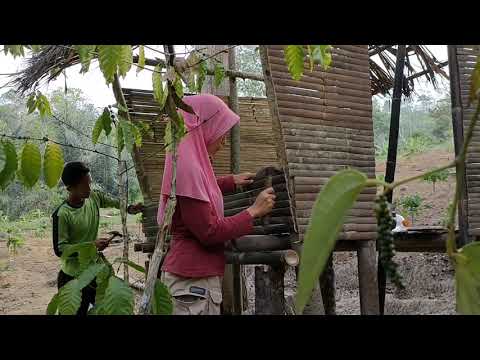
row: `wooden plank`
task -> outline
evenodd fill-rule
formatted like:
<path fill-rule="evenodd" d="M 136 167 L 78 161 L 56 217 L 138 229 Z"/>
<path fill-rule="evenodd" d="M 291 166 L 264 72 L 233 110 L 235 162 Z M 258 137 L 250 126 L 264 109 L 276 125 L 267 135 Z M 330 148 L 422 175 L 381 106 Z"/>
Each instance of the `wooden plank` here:
<path fill-rule="evenodd" d="M 357 252 L 358 260 L 359 287 L 360 297 L 360 306 L 362 315 L 378 315 L 380 312 L 377 279 L 377 269 L 376 258 L 375 241 L 369 241 L 367 242 L 362 242 Z"/>

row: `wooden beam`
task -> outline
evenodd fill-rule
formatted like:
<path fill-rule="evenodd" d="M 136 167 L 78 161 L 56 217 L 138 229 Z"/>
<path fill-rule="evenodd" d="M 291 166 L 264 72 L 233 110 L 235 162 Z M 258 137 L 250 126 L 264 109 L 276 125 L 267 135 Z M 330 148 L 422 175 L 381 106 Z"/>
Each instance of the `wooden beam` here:
<path fill-rule="evenodd" d="M 284 282 L 285 266 L 282 265 L 278 266 L 267 266 L 269 267 L 259 266 L 255 267 L 255 315 L 285 315 Z"/>
<path fill-rule="evenodd" d="M 281 236 L 269 235 L 249 235 L 241 237 L 233 241 L 232 246 L 235 251 L 242 252 L 268 251 L 281 250 L 286 250 L 291 248 L 292 242 L 298 240 L 298 234 Z"/>
<path fill-rule="evenodd" d="M 373 241 L 362 241 L 357 252 L 358 264 L 359 291 L 360 297 L 360 306 L 362 315 L 379 315 L 379 298 L 376 271 L 376 260 L 375 242 Z"/>
<path fill-rule="evenodd" d="M 455 156 L 458 157 L 462 150 L 464 142 L 463 115 L 463 109 L 462 105 L 460 83 L 458 62 L 457 55 L 457 49 L 456 45 L 448 45 L 449 72 L 450 76 L 451 104 L 452 118 L 452 122 L 454 138 L 454 142 Z M 466 172 L 464 163 L 456 163 L 456 177 L 457 183 L 462 184 L 463 191 L 460 194 L 458 206 L 458 219 L 460 232 L 459 245 L 462 246 L 469 242 L 468 229 L 468 191 L 465 179 Z"/>
<path fill-rule="evenodd" d="M 375 48 L 369 51 L 368 53 L 369 57 L 371 57 L 393 46 L 394 45 L 380 45 Z"/>
<path fill-rule="evenodd" d="M 287 250 L 270 251 L 254 252 L 243 252 L 243 253 L 228 251 L 225 252 L 226 262 L 230 264 L 259 265 L 267 265 L 278 266 L 282 264 L 287 265 L 294 267 L 298 265 L 299 261 L 299 257 L 296 251 L 289 249 Z"/>
<path fill-rule="evenodd" d="M 394 182 L 395 174 L 398 143 L 399 127 L 400 111 L 404 73 L 404 69 L 406 53 L 406 45 L 399 45 L 397 54 L 392 101 L 389 139 L 387 160 L 385 178 L 385 182 L 390 183 Z M 380 314 L 384 314 L 385 293 L 386 285 L 386 275 L 379 259 L 378 262 L 377 270 L 378 280 L 378 289 L 380 309 Z M 393 191 L 392 191 L 387 195 L 388 202 L 392 203 Z"/>
<path fill-rule="evenodd" d="M 423 71 L 416 73 L 412 75 L 407 78 L 407 81 L 409 81 L 422 76 L 430 72 L 429 70 L 423 70 Z M 446 62 L 443 62 L 436 66 L 439 68 L 442 68 L 447 66 L 449 65 L 449 61 L 444 61 Z"/>

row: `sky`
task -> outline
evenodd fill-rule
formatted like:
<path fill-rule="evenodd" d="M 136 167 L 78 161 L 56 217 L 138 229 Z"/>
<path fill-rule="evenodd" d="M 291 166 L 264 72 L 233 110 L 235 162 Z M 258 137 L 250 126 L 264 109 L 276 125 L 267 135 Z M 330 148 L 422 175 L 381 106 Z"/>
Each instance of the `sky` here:
<path fill-rule="evenodd" d="M 85 74 L 79 74 L 80 66 L 78 65 L 67 69 L 67 86 L 70 88 L 78 88 L 82 90 L 87 98 L 94 104 L 100 108 L 115 103 L 112 90 L 106 84 L 96 61 L 92 63 L 91 70 Z M 122 87 L 151 90 L 151 71 L 143 70 L 138 75 L 133 67 L 124 79 L 121 79 Z M 14 73 L 22 69 L 24 60 L 19 58 L 15 59 L 10 55 L 5 56 L 2 51 L 0 54 L 0 87 L 8 81 L 8 77 L 2 74 Z M 442 62 L 447 60 L 447 45 L 427 45 L 437 59 Z M 423 81 L 420 83 L 415 83 L 416 90 L 420 93 L 425 93 L 430 95 L 434 98 L 438 96 L 431 84 Z M 64 87 L 65 80 L 63 76 L 59 76 L 56 80 L 39 89 L 44 93 L 55 89 Z M 163 57 L 161 54 L 147 48 L 144 55 L 148 58 Z M 188 50 L 189 45 L 175 45 L 175 51 L 182 57 L 181 53 Z M 154 49 L 163 50 L 163 45 L 148 45 Z M 441 86 L 448 89 L 448 81 L 441 81 Z M 0 95 L 8 90 L 8 88 L 0 89 Z M 411 60 L 415 67 L 415 62 L 412 56 Z M 448 73 L 448 67 L 443 69 Z M 4 47 L 0 44 L 0 49 Z"/>

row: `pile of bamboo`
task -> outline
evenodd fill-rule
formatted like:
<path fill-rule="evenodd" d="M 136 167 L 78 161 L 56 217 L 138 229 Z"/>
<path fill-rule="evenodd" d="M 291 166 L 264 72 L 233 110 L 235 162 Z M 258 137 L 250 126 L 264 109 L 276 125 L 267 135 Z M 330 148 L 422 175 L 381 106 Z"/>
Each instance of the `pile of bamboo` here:
<path fill-rule="evenodd" d="M 466 170 L 466 181 L 468 197 L 468 223 L 469 235 L 474 236 L 480 235 L 480 130 L 478 127 L 474 131 L 470 146 L 467 153 Z M 480 45 L 457 45 L 457 57 L 459 72 L 460 91 L 462 104 L 464 133 L 466 133 L 475 112 L 476 104 L 469 106 L 468 101 L 471 84 L 471 76 L 480 53 Z"/>
<path fill-rule="evenodd" d="M 267 45 L 266 56 L 262 57 L 263 64 L 273 87 L 269 93 L 267 83 L 267 93 L 279 123 L 278 129 L 280 146 L 278 152 L 286 154 L 280 164 L 286 166 L 294 200 L 295 216 L 301 238 L 307 228 L 312 208 L 318 193 L 329 179 L 340 170 L 347 168 L 355 168 L 365 173 L 370 177 L 375 177 L 375 165 L 373 135 L 372 106 L 369 72 L 369 57 L 366 45 L 335 45 L 332 51 L 332 65 L 326 72 L 318 65 L 311 72 L 309 62 L 305 61 L 303 77 L 298 81 L 292 80 L 285 61 L 283 45 Z M 345 240 L 367 240 L 375 238 L 376 226 L 373 209 L 375 189 L 371 187 L 362 193 L 353 209 L 349 213 L 339 239 Z"/>

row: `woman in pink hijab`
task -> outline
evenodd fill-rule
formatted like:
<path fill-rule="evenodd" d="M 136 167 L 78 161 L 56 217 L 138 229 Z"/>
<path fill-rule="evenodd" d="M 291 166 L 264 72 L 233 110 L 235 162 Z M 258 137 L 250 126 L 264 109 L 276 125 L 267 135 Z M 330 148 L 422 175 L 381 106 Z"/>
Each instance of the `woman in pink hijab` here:
<path fill-rule="evenodd" d="M 172 221 L 172 238 L 170 248 L 163 265 L 161 279 L 167 285 L 174 300 L 174 314 L 183 315 L 220 314 L 220 307 L 222 300 L 222 282 L 225 266 L 224 250 L 226 242 L 251 233 L 253 226 L 253 219 L 268 214 L 274 206 L 275 195 L 272 188 L 263 191 L 252 206 L 239 214 L 229 217 L 224 217 L 223 199 L 222 193 L 234 192 L 236 186 L 250 184 L 253 174 L 233 175 L 219 178 L 215 176 L 210 159 L 224 144 L 229 131 L 240 119 L 222 100 L 215 96 L 207 94 L 184 97 L 183 101 L 192 107 L 196 115 L 182 112 L 188 132 L 185 138 L 179 144 L 177 162 L 177 181 L 176 185 L 177 205 Z M 157 220 L 162 225 L 167 200 L 171 190 L 172 168 L 172 155 L 167 153 Z"/>

